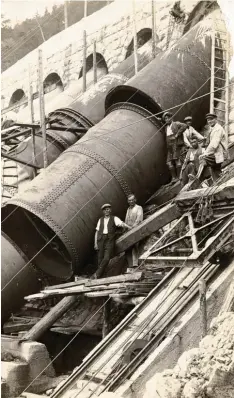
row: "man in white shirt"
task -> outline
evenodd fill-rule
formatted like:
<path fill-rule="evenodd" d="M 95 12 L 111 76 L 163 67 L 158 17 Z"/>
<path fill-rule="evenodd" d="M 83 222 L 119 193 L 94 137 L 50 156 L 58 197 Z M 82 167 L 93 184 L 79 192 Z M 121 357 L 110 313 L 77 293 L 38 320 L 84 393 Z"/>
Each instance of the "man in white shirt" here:
<path fill-rule="evenodd" d="M 204 153 L 200 157 L 201 160 L 204 167 L 203 171 L 200 177 L 200 180 L 209 166 L 213 181 L 215 181 L 220 177 L 221 173 L 221 168 L 222 164 L 228 157 L 228 138 L 226 133 L 222 126 L 217 122 L 217 115 L 210 113 L 206 115 L 207 121 L 211 129 L 210 132 L 208 141 L 209 141 L 208 145 Z"/>
<path fill-rule="evenodd" d="M 140 206 L 136 204 L 136 199 L 135 195 L 132 194 L 128 196 L 128 201 L 129 207 L 126 214 L 125 221 L 126 224 L 133 228 L 140 224 L 143 220 L 143 208 Z M 125 252 L 128 264 L 129 267 L 138 265 L 138 244 L 136 244 L 136 245 Z"/>
<path fill-rule="evenodd" d="M 111 214 L 111 204 L 104 204 L 101 209 L 103 210 L 103 216 L 98 221 L 96 229 L 95 238 L 94 248 L 98 251 L 98 268 L 96 272 L 95 277 L 97 278 L 101 277 L 104 271 L 110 260 L 113 256 L 114 252 L 116 232 L 118 227 L 123 228 L 131 229 L 132 228 L 122 221 L 117 217 Z"/>
<path fill-rule="evenodd" d="M 186 123 L 187 127 L 188 128 L 184 131 L 183 135 L 185 146 L 188 148 L 192 148 L 191 141 L 193 137 L 196 137 L 199 143 L 203 143 L 205 139 L 201 134 L 196 131 L 192 125 L 192 117 L 190 116 L 188 116 L 184 118 L 184 122 Z"/>

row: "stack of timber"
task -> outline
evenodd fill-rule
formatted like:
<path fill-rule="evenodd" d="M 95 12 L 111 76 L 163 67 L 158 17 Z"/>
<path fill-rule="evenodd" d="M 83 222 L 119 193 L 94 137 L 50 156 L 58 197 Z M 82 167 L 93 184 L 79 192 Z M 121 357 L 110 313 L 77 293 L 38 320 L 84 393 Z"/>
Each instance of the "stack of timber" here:
<path fill-rule="evenodd" d="M 43 299 L 43 300 L 52 297 L 60 296 L 83 295 L 90 298 L 103 297 L 110 297 L 118 295 L 120 297 L 145 296 L 164 278 L 164 273 L 163 269 L 158 271 L 149 273 L 147 271 L 126 273 L 127 274 L 98 279 L 78 279 L 77 281 L 48 287 L 43 290 L 39 293 L 25 297 L 26 300 Z"/>

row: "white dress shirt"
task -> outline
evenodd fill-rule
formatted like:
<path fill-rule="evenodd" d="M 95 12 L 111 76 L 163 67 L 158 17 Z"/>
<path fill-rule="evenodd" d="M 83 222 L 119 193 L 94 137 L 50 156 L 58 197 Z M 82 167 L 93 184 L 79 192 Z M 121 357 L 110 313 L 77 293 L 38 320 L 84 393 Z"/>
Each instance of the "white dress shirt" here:
<path fill-rule="evenodd" d="M 108 234 L 108 224 L 110 217 L 108 216 L 109 217 L 104 217 L 104 221 L 103 234 Z M 122 221 L 117 217 L 115 215 L 114 220 L 114 222 L 117 228 L 118 227 L 123 227 L 124 225 L 123 221 Z M 98 232 L 100 228 L 100 220 L 99 218 L 96 229 Z"/>

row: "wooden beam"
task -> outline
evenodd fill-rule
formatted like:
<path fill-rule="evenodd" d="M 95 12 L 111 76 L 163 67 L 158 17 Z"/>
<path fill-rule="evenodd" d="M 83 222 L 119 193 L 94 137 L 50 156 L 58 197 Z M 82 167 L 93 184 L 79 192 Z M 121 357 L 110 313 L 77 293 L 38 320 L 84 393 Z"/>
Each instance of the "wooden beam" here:
<path fill-rule="evenodd" d="M 201 334 L 201 338 L 204 338 L 207 334 L 207 314 L 206 295 L 206 283 L 204 279 L 201 279 L 199 282 L 199 289 L 200 307 L 200 320 Z"/>
<path fill-rule="evenodd" d="M 37 340 L 42 336 L 44 332 L 50 328 L 58 319 L 72 307 L 77 300 L 77 296 L 72 296 L 70 297 L 65 297 L 48 312 L 44 317 L 40 319 L 40 321 L 33 326 L 32 329 L 27 332 L 21 340 L 21 341 L 30 340 L 36 341 Z"/>
<path fill-rule="evenodd" d="M 122 282 L 133 281 L 137 281 L 141 280 L 143 273 L 141 272 L 133 272 L 135 273 L 119 275 L 112 277 L 102 278 L 94 280 L 90 280 L 85 286 L 96 286 L 102 284 L 118 283 Z"/>
<path fill-rule="evenodd" d="M 111 301 L 109 300 L 108 299 L 104 306 L 103 313 L 103 320 L 102 335 L 103 340 L 108 334 L 110 330 L 110 325 L 111 307 Z"/>
<path fill-rule="evenodd" d="M 61 289 L 71 287 L 78 286 L 84 284 L 90 280 L 88 279 L 82 279 L 77 281 L 65 283 L 56 285 L 48 286 L 46 286 L 44 290 Z"/>
<path fill-rule="evenodd" d="M 40 47 L 38 50 L 38 81 L 39 95 L 40 115 L 40 123 L 42 132 L 43 144 L 43 159 L 44 167 L 45 169 L 48 165 L 47 143 L 46 136 L 46 128 L 45 111 L 44 92 L 43 71 L 43 65 L 42 50 Z"/>
<path fill-rule="evenodd" d="M 116 254 L 120 254 L 128 249 L 138 242 L 146 238 L 170 222 L 180 217 L 182 213 L 176 204 L 168 204 L 154 213 L 141 223 L 141 224 L 129 231 L 118 239 L 116 243 Z"/>
<path fill-rule="evenodd" d="M 234 197 L 234 179 L 231 179 L 225 183 L 220 185 L 221 186 L 198 189 L 190 191 L 186 191 L 182 192 L 174 199 L 177 204 L 181 204 L 186 203 L 190 205 L 190 202 L 193 201 L 193 202 L 197 201 L 202 197 L 208 197 L 212 196 L 213 200 L 213 201 L 233 199 Z"/>
<path fill-rule="evenodd" d="M 82 79 L 83 83 L 83 92 L 87 91 L 86 90 L 86 61 L 87 51 L 86 34 L 86 30 L 84 30 L 83 33 L 83 75 Z"/>

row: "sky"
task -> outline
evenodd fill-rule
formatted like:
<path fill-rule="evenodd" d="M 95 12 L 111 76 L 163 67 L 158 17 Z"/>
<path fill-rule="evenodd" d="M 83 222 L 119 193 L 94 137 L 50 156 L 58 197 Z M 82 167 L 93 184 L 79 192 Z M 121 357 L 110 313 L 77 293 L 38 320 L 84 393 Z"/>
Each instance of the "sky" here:
<path fill-rule="evenodd" d="M 42 0 L 1 0 L 1 13 L 6 18 L 11 20 L 11 25 L 14 26 L 17 22 L 21 22 L 26 19 L 33 17 L 37 12 L 39 15 L 43 15 L 46 8 L 47 8 L 49 12 L 54 4 L 58 5 L 64 2 L 63 0 L 46 0 L 48 1 Z"/>
<path fill-rule="evenodd" d="M 37 13 L 43 15 L 46 8 L 50 11 L 55 3 L 58 5 L 65 2 L 62 0 L 7 0 L 1 0 L 1 14 L 3 14 L 5 18 L 10 19 L 12 27 L 18 22 L 20 22 L 28 18 L 33 17 Z M 219 5 L 220 4 L 226 18 L 226 20 L 232 39 L 232 43 L 234 43 L 234 24 L 233 20 L 234 8 L 234 0 L 218 0 Z M 232 59 L 230 70 L 231 68 L 231 77 L 234 76 L 234 56 Z M 161 2 L 163 0 L 154 0 L 157 2 Z M 132 1 L 130 0 L 121 0 L 124 1 Z M 120 0 L 114 0 L 117 1 L 122 1 Z"/>

